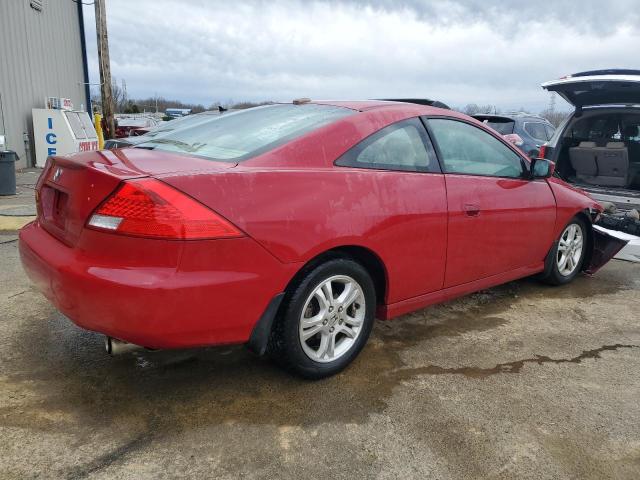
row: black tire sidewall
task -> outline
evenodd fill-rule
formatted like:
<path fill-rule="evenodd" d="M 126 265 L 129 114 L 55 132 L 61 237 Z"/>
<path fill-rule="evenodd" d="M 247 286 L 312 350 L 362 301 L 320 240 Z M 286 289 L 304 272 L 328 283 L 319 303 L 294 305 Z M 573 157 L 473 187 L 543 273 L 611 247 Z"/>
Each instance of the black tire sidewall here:
<path fill-rule="evenodd" d="M 306 378 L 317 379 L 332 375 L 342 370 L 352 362 L 366 344 L 374 323 L 376 303 L 375 288 L 372 280 L 365 268 L 358 263 L 350 259 L 338 258 L 322 263 L 310 271 L 292 288 L 291 295 L 286 298 L 282 314 L 276 327 L 278 359 L 283 366 Z M 318 285 L 328 278 L 337 275 L 345 275 L 351 277 L 358 282 L 362 289 L 365 297 L 366 309 L 362 330 L 351 350 L 336 360 L 325 363 L 317 362 L 308 357 L 302 347 L 299 335 L 299 323 L 302 310 L 307 299 Z"/>

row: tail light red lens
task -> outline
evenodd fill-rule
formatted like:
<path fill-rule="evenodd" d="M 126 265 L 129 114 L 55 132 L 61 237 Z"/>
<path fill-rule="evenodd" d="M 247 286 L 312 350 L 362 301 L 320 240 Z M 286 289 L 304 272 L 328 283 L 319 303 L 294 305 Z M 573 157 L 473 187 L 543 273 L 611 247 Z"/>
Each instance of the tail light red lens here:
<path fill-rule="evenodd" d="M 539 153 L 538 157 L 541 158 L 546 158 L 546 151 L 547 147 L 546 144 L 543 144 L 539 149 Z"/>
<path fill-rule="evenodd" d="M 88 228 L 134 236 L 169 239 L 201 239 L 230 238 L 243 236 L 242 232 L 225 219 L 199 202 L 162 182 L 152 179 L 125 181 L 92 215 L 87 224 Z"/>

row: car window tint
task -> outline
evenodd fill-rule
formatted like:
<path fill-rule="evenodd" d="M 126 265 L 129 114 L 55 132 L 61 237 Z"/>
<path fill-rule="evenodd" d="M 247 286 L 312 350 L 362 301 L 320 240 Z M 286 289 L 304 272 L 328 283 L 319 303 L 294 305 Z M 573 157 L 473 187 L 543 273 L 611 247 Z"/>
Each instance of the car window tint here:
<path fill-rule="evenodd" d="M 547 141 L 547 135 L 545 130 L 545 126 L 543 123 L 535 122 L 525 122 L 524 127 L 525 131 L 535 139 L 543 141 Z"/>
<path fill-rule="evenodd" d="M 444 172 L 488 176 L 509 177 L 517 178 L 522 176 L 523 168 L 521 158 L 507 146 L 493 136 L 479 128 L 460 121 L 445 119 L 429 119 L 428 122 L 440 152 Z"/>
<path fill-rule="evenodd" d="M 336 165 L 363 168 L 412 171 L 435 172 L 440 171 L 434 149 L 429 140 L 424 127 L 419 119 L 415 118 L 391 125 L 370 136 L 358 144 L 336 161 Z"/>

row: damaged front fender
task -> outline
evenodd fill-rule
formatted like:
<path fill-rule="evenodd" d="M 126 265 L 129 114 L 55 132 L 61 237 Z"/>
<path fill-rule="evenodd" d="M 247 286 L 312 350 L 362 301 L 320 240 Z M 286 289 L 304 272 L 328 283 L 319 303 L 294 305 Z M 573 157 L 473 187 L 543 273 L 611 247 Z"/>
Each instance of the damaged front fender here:
<path fill-rule="evenodd" d="M 594 224 L 592 239 L 592 250 L 588 264 L 584 270 L 587 274 L 593 274 L 596 272 L 617 254 L 621 250 L 626 246 L 629 241 L 628 239 L 618 237 L 615 231 L 608 231 Z"/>

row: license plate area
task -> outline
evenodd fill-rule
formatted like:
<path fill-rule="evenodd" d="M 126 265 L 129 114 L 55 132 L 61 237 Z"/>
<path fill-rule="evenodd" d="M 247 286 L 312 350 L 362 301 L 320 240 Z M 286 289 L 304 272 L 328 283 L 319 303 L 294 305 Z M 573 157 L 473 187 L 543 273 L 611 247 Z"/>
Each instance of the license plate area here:
<path fill-rule="evenodd" d="M 52 226 L 61 231 L 65 230 L 69 197 L 67 193 L 48 185 L 43 185 L 39 196 L 44 223 L 49 226 Z"/>

